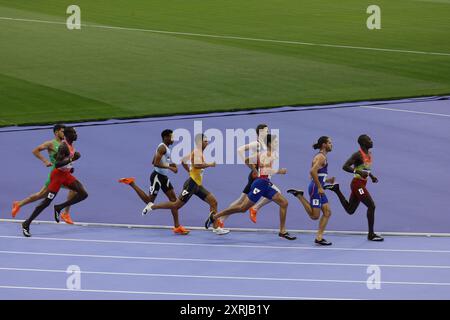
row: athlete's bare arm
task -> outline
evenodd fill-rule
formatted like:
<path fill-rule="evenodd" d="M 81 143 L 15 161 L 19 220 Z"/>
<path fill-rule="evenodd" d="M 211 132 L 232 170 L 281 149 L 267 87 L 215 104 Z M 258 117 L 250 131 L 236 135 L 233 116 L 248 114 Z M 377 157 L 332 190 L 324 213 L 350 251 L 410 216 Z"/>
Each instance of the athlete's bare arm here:
<path fill-rule="evenodd" d="M 165 153 L 167 152 L 165 147 L 162 144 L 158 149 L 153 159 L 152 163 L 155 167 L 164 169 L 168 169 L 175 173 L 177 173 L 178 170 L 175 164 L 174 163 L 168 164 L 170 165 L 165 165 L 161 163 L 161 160 Z"/>
<path fill-rule="evenodd" d="M 184 169 L 189 173 L 190 169 L 189 171 L 189 165 L 187 164 L 187 160 L 188 162 L 191 156 L 191 154 L 190 154 L 186 156 L 181 159 L 181 163 Z"/>
<path fill-rule="evenodd" d="M 70 158 L 70 152 L 68 146 L 64 143 L 62 144 L 61 144 L 58 150 L 58 152 L 56 156 L 56 160 L 55 167 L 58 168 L 62 167 L 70 163 L 79 159 L 80 157 L 80 153 L 76 151 L 73 157 L 74 158 Z"/>
<path fill-rule="evenodd" d="M 54 151 L 53 149 L 53 145 L 52 141 L 47 141 L 43 143 L 35 148 L 32 152 L 34 156 L 43 162 L 46 167 L 51 167 L 52 165 L 50 161 L 40 153 L 45 150 L 49 151 Z"/>
<path fill-rule="evenodd" d="M 242 146 L 238 148 L 238 155 L 239 155 L 241 159 L 245 161 L 245 152 L 251 149 L 256 149 L 258 144 L 257 140 L 248 144 Z M 256 164 L 256 162 L 255 162 L 250 161 L 249 163 L 245 162 L 249 168 L 253 170 L 254 166 L 251 166 L 251 164 Z M 251 154 L 249 158 L 252 156 Z M 254 158 L 255 160 L 256 161 L 256 158 Z"/>
<path fill-rule="evenodd" d="M 210 167 L 215 167 L 216 163 L 215 162 L 209 163 L 207 163 L 204 161 L 203 154 L 202 152 L 198 150 L 194 150 L 191 154 L 191 158 L 192 166 L 197 169 L 204 169 Z"/>
<path fill-rule="evenodd" d="M 355 152 L 345 163 L 343 167 L 343 170 L 350 173 L 355 173 L 359 175 L 363 178 L 367 178 L 368 174 L 366 171 L 356 170 L 355 167 L 356 167 L 363 163 L 363 160 L 360 153 L 359 152 Z"/>

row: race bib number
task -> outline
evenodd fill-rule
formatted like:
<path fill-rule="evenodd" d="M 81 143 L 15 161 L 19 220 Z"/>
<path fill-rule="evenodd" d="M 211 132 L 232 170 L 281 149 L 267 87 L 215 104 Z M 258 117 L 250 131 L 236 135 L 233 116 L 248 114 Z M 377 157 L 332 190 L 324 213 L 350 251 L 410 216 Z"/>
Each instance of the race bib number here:
<path fill-rule="evenodd" d="M 256 195 L 257 194 L 262 190 L 257 189 L 259 188 L 254 188 L 253 193 L 254 194 Z"/>
<path fill-rule="evenodd" d="M 313 205 L 319 205 L 320 204 L 319 199 L 313 199 Z"/>
<path fill-rule="evenodd" d="M 185 196 L 190 193 L 186 190 L 183 190 L 182 192 L 182 196 Z"/>
<path fill-rule="evenodd" d="M 53 193 L 49 193 L 47 197 L 48 199 L 53 200 L 55 196 L 55 194 Z"/>
<path fill-rule="evenodd" d="M 364 190 L 365 189 L 361 188 L 359 189 L 358 190 L 358 191 L 360 195 L 364 195 Z"/>

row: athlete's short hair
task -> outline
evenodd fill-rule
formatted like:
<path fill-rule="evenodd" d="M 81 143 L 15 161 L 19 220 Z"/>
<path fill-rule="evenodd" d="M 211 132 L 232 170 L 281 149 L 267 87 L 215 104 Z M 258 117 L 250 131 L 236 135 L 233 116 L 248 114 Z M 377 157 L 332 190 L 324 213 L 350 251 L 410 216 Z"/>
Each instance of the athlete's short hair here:
<path fill-rule="evenodd" d="M 256 128 L 256 132 L 259 137 L 260 130 L 267 128 L 268 128 L 268 125 L 266 124 L 259 124 Z"/>
<path fill-rule="evenodd" d="M 53 131 L 55 133 L 60 130 L 63 129 L 67 128 L 66 127 L 65 125 L 61 124 L 56 124 L 55 126 L 54 124 Z"/>
<path fill-rule="evenodd" d="M 328 136 L 322 136 L 318 139 L 317 144 L 316 142 L 313 146 L 313 149 L 321 149 L 321 148 L 323 144 L 328 142 L 329 138 Z"/>
<path fill-rule="evenodd" d="M 358 139 L 358 144 L 361 146 L 363 144 L 364 140 L 368 139 L 370 137 L 366 134 L 363 134 L 359 136 Z"/>
<path fill-rule="evenodd" d="M 170 136 L 173 132 L 173 131 L 169 129 L 166 129 L 162 131 L 161 134 L 162 139 L 164 139 L 166 137 L 170 137 Z"/>

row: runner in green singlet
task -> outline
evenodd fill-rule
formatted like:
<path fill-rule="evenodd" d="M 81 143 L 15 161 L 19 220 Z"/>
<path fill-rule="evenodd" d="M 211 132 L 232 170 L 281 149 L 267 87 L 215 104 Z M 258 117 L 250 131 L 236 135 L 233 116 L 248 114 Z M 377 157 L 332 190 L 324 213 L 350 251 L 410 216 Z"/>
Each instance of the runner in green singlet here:
<path fill-rule="evenodd" d="M 61 124 L 56 124 L 53 128 L 54 135 L 54 139 L 45 142 L 40 145 L 33 150 L 35 157 L 42 161 L 45 166 L 51 168 L 49 173 L 48 178 L 44 185 L 39 192 L 35 193 L 20 201 L 14 201 L 12 208 L 12 217 L 14 218 L 20 210 L 20 208 L 28 204 L 36 201 L 43 198 L 46 195 L 48 186 L 50 182 L 50 174 L 54 167 L 56 160 L 56 155 L 58 151 L 59 147 L 61 143 L 64 138 L 64 130 L 65 126 Z M 65 212 L 61 214 L 62 220 L 69 224 L 73 224 L 69 213 L 70 207 L 68 207 Z M 74 197 L 75 193 L 74 191 L 70 190 L 68 196 L 68 200 Z M 41 152 L 47 150 L 48 154 L 48 160 L 43 154 L 42 156 Z"/>

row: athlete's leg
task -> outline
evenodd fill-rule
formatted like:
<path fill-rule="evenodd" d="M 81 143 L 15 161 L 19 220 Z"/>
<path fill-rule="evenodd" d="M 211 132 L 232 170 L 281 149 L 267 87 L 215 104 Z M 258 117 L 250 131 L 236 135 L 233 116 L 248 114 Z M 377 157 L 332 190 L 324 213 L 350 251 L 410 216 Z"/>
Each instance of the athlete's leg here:
<path fill-rule="evenodd" d="M 367 192 L 366 196 L 362 197 L 361 201 L 367 208 L 367 215 L 368 225 L 369 235 L 373 235 L 374 233 L 375 210 L 376 207 L 374 202 L 371 196 Z"/>
<path fill-rule="evenodd" d="M 76 194 L 76 192 L 70 189 L 69 190 L 67 197 L 67 200 L 70 200 L 74 198 Z M 65 213 L 68 214 L 70 213 L 70 206 L 67 206 L 65 209 Z"/>
<path fill-rule="evenodd" d="M 138 186 L 137 186 L 135 182 L 134 181 L 130 183 L 129 182 L 130 187 L 134 190 L 141 200 L 146 204 L 150 203 L 148 202 L 152 202 L 156 199 L 155 198 L 153 195 L 149 195 Z"/>
<path fill-rule="evenodd" d="M 75 192 L 75 193 L 74 197 L 64 202 L 65 203 L 58 204 L 54 206 L 55 212 L 59 213 L 60 212 L 65 208 L 69 206 L 71 206 L 80 202 L 84 200 L 88 197 L 88 194 L 83 185 L 77 180 L 74 181 L 74 182 L 69 185 L 67 185 L 67 187 Z"/>
<path fill-rule="evenodd" d="M 280 234 L 284 234 L 287 232 L 285 226 L 287 209 L 288 205 L 288 201 L 287 200 L 282 194 L 278 192 L 272 197 L 271 201 L 272 201 L 278 204 L 280 208 L 279 210 L 280 216 Z"/>
<path fill-rule="evenodd" d="M 181 201 L 179 198 L 174 201 L 175 202 L 170 201 L 162 203 L 157 204 L 153 204 L 151 207 L 152 210 L 165 209 L 179 209 L 184 206 L 185 202 Z"/>
<path fill-rule="evenodd" d="M 254 205 L 254 202 L 250 201 L 246 195 L 242 202 L 238 203 L 235 204 L 217 213 L 212 217 L 215 221 L 215 228 L 217 219 L 233 214 L 241 212 L 246 212 L 250 207 Z"/>
<path fill-rule="evenodd" d="M 313 194 L 311 199 L 313 199 L 311 201 L 306 200 L 306 199 L 303 195 L 303 191 L 292 189 L 288 190 L 288 192 L 297 198 L 300 202 L 308 215 L 312 220 L 316 220 L 320 218 L 320 201 L 319 194 Z M 316 206 L 312 206 L 311 203 L 312 202 L 314 197 L 318 201 Z M 310 185 L 310 188 L 309 186 L 310 192 L 314 192 L 313 191 Z"/>
<path fill-rule="evenodd" d="M 218 204 L 216 199 L 214 195 L 212 193 L 208 193 L 208 194 L 204 199 L 205 202 L 209 204 L 210 208 L 210 214 L 214 214 L 217 213 L 217 208 Z"/>
<path fill-rule="evenodd" d="M 263 198 L 258 201 L 258 203 L 257 203 L 252 207 L 258 211 L 264 206 L 271 202 L 272 201 L 268 199 L 263 197 Z"/>
<path fill-rule="evenodd" d="M 173 217 L 174 223 L 174 227 L 177 228 L 180 226 L 179 219 L 178 208 L 172 208 L 171 211 Z M 174 189 L 170 189 L 165 192 L 165 193 L 170 202 L 176 202 L 177 200 L 176 195 L 174 191 Z M 153 202 L 153 200 L 150 201 Z"/>
<path fill-rule="evenodd" d="M 331 215 L 331 211 L 330 207 L 328 203 L 326 203 L 322 205 L 322 210 L 323 214 L 319 222 L 319 227 L 316 238 L 319 241 L 321 241 L 323 237 L 324 232 L 328 222 Z"/>
<path fill-rule="evenodd" d="M 48 189 L 47 188 L 46 186 L 43 186 L 39 192 L 33 194 L 22 200 L 17 202 L 19 207 L 22 207 L 28 204 L 44 198 L 47 194 Z"/>
<path fill-rule="evenodd" d="M 32 221 L 36 219 L 44 209 L 48 207 L 53 200 L 57 193 L 53 193 L 47 190 L 45 199 L 37 206 L 29 218 L 23 222 L 22 226 L 24 227 L 22 228 L 28 229 Z"/>
<path fill-rule="evenodd" d="M 354 214 L 359 205 L 360 201 L 353 193 L 350 197 L 349 201 L 347 201 L 347 200 L 340 190 L 339 185 L 335 185 L 335 187 L 331 190 L 335 192 L 339 199 L 344 210 L 349 214 Z"/>
<path fill-rule="evenodd" d="M 232 207 L 238 205 L 240 203 L 242 203 L 247 196 L 247 194 L 246 193 L 242 193 L 239 198 L 232 202 L 229 206 L 230 207 Z M 224 221 L 229 218 L 230 215 L 226 215 L 221 217 L 221 220 Z"/>

